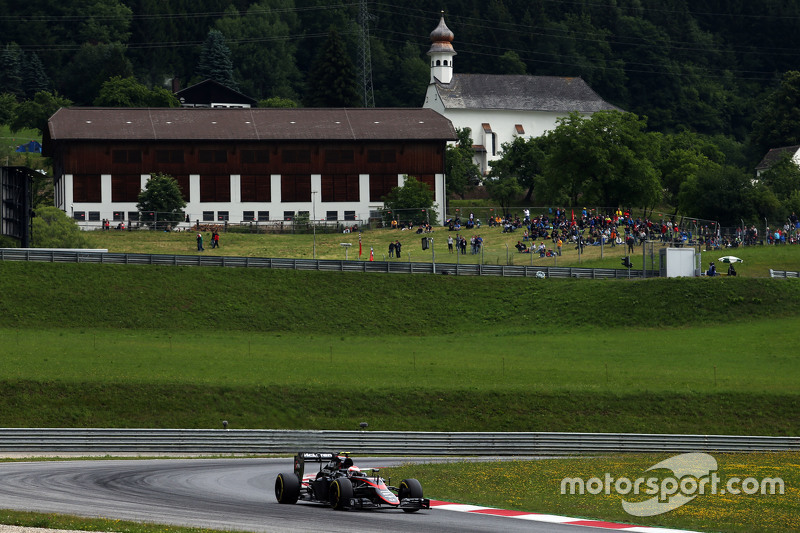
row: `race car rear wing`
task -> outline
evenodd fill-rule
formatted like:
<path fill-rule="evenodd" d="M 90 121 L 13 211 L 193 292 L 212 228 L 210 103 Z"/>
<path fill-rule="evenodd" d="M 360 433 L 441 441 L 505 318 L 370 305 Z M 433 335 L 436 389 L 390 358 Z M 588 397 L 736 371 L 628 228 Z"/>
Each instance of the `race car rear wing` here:
<path fill-rule="evenodd" d="M 331 461 L 338 455 L 334 453 L 322 453 L 300 452 L 295 456 L 294 465 L 294 471 L 298 478 L 298 479 L 302 480 L 304 473 L 304 466 L 306 461 L 323 464 L 322 463 Z"/>

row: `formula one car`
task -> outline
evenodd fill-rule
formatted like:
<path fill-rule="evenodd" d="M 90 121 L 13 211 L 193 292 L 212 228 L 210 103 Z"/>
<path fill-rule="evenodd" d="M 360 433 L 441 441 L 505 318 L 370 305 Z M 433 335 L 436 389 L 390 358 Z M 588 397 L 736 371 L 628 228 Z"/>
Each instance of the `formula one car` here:
<path fill-rule="evenodd" d="M 423 498 L 422 487 L 416 479 L 404 479 L 397 488 L 390 485 L 379 476 L 376 468 L 368 469 L 369 476 L 354 464 L 348 453 L 297 453 L 294 462 L 294 472 L 278 474 L 275 483 L 275 495 L 279 504 L 295 504 L 298 500 L 326 504 L 337 510 L 389 508 L 398 508 L 408 513 L 430 508 L 430 500 Z M 317 473 L 304 474 L 305 462 L 318 462 L 321 467 Z"/>

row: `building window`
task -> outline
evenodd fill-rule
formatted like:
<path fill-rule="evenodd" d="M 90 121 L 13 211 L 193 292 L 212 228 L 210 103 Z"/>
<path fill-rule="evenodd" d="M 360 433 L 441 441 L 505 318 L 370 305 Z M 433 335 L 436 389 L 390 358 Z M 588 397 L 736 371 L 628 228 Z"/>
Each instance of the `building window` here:
<path fill-rule="evenodd" d="M 258 221 L 261 222 L 269 221 L 270 219 L 270 215 L 269 211 L 258 211 Z"/>
<path fill-rule="evenodd" d="M 203 211 L 203 221 L 205 222 L 214 221 L 214 211 Z"/>
<path fill-rule="evenodd" d="M 116 164 L 141 163 L 142 159 L 142 152 L 139 150 L 112 150 L 112 162 Z"/>
<path fill-rule="evenodd" d="M 311 155 L 310 150 L 282 150 L 282 159 L 283 163 L 302 163 L 306 164 L 311 162 Z"/>
<path fill-rule="evenodd" d="M 121 221 L 125 220 L 125 216 L 124 212 L 118 211 L 114 211 L 112 217 L 114 221 Z"/>
<path fill-rule="evenodd" d="M 137 202 L 141 189 L 141 179 L 140 175 L 122 175 L 114 174 L 111 180 L 111 202 Z"/>
<path fill-rule="evenodd" d="M 74 220 L 83 221 L 87 218 L 84 211 L 75 211 L 73 215 Z"/>
<path fill-rule="evenodd" d="M 327 211 L 326 214 L 326 220 L 329 221 L 337 221 L 338 219 L 338 212 L 336 211 Z"/>
<path fill-rule="evenodd" d="M 231 198 L 230 175 L 224 175 L 216 176 L 212 175 L 200 176 L 200 202 L 230 202 Z"/>
<path fill-rule="evenodd" d="M 268 150 L 241 150 L 241 162 L 250 164 L 255 163 L 262 163 L 262 164 L 270 162 L 270 155 Z"/>
<path fill-rule="evenodd" d="M 183 199 L 188 202 L 190 198 L 190 181 L 188 175 L 182 175 L 178 176 L 173 176 L 179 186 Z"/>
<path fill-rule="evenodd" d="M 100 221 L 100 212 L 98 211 L 90 211 L 89 214 L 89 221 Z"/>
<path fill-rule="evenodd" d="M 322 175 L 321 180 L 321 202 L 348 201 L 359 201 L 359 176 L 355 174 L 347 175 Z"/>
<path fill-rule="evenodd" d="M 354 150 L 325 150 L 325 163 L 354 163 Z"/>
<path fill-rule="evenodd" d="M 228 221 L 229 219 L 229 212 L 227 211 L 219 211 L 217 214 L 217 220 L 220 221 Z"/>
<path fill-rule="evenodd" d="M 199 150 L 198 157 L 198 161 L 201 163 L 227 163 L 227 150 Z"/>
<path fill-rule="evenodd" d="M 344 220 L 348 221 L 352 221 L 356 220 L 356 218 L 355 211 L 344 211 Z"/>
<path fill-rule="evenodd" d="M 255 221 L 255 212 L 253 211 L 243 211 L 243 215 L 242 220 L 246 222 L 250 222 Z"/>
<path fill-rule="evenodd" d="M 240 193 L 242 202 L 271 202 L 271 179 L 269 175 L 242 175 L 240 179 Z"/>
<path fill-rule="evenodd" d="M 73 176 L 73 201 L 76 202 L 98 203 L 102 201 L 101 186 L 101 178 L 99 174 L 77 174 Z"/>
<path fill-rule="evenodd" d="M 184 154 L 183 150 L 156 150 L 156 163 L 184 163 Z"/>
<path fill-rule="evenodd" d="M 283 217 L 284 221 L 292 221 L 295 215 L 294 211 L 284 211 L 284 213 Z"/>
<path fill-rule="evenodd" d="M 398 176 L 395 174 L 371 174 L 369 177 L 370 202 L 381 202 L 385 196 L 389 194 L 393 188 L 398 187 Z"/>
<path fill-rule="evenodd" d="M 367 150 L 367 159 L 368 163 L 392 163 L 396 162 L 396 150 Z"/>
<path fill-rule="evenodd" d="M 283 202 L 311 202 L 311 175 L 290 175 L 281 175 L 281 198 Z"/>

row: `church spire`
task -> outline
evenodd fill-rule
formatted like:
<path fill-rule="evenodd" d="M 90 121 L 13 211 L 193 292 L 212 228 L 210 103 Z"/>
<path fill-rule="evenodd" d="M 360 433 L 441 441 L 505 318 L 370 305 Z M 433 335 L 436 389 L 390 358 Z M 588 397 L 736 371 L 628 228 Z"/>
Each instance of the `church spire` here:
<path fill-rule="evenodd" d="M 438 80 L 441 83 L 447 84 L 451 82 L 453 74 L 453 58 L 456 54 L 452 44 L 454 38 L 454 34 L 446 25 L 444 19 L 444 11 L 442 13 L 439 24 L 430 35 L 432 44 L 427 54 L 431 59 L 431 76 L 430 83 L 434 83 Z"/>

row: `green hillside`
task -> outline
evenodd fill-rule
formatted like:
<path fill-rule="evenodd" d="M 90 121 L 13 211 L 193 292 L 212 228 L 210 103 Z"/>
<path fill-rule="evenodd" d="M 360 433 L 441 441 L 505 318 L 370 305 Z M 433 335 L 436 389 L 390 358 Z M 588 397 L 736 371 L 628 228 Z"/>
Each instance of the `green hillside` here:
<path fill-rule="evenodd" d="M 799 434 L 796 384 L 800 376 L 794 339 L 800 305 L 798 280 L 714 279 L 623 281 L 550 280 L 277 271 L 273 270 L 22 263 L 0 262 L 0 342 L 4 348 L 0 376 L 0 426 L 217 427 L 224 418 L 234 427 L 328 428 L 356 429 L 361 420 L 376 429 L 464 430 L 615 431 L 697 433 Z"/>

